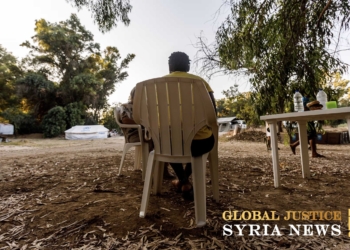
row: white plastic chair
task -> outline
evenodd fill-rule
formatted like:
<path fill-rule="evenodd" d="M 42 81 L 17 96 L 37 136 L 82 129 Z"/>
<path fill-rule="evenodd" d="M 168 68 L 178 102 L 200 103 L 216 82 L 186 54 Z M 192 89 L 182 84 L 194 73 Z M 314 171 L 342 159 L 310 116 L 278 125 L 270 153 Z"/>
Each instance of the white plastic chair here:
<path fill-rule="evenodd" d="M 127 139 L 125 135 L 125 143 L 123 149 L 123 153 L 122 158 L 120 163 L 118 175 L 120 175 L 122 167 L 124 162 L 125 156 L 127 152 L 130 148 L 135 147 L 135 153 L 134 170 L 137 169 L 141 169 L 141 157 L 142 159 L 142 178 L 144 181 L 147 164 L 148 155 L 149 151 L 148 147 L 148 143 L 144 143 L 142 132 L 142 128 L 141 125 L 135 124 L 122 124 L 121 121 L 120 112 L 120 108 L 116 107 L 114 111 L 114 114 L 116 122 L 120 128 L 134 128 L 138 130 L 139 138 L 140 138 L 140 142 L 131 143 L 127 142 Z"/>
<path fill-rule="evenodd" d="M 142 198 L 140 213 L 140 217 L 145 217 L 149 199 L 152 179 L 153 175 L 153 189 L 154 193 L 160 193 L 164 167 L 164 162 L 177 163 L 192 163 L 192 175 L 194 190 L 195 214 L 197 227 L 205 226 L 206 222 L 206 161 L 208 154 L 197 157 L 191 157 L 191 143 L 196 133 L 205 125 L 211 127 L 215 137 L 215 144 L 213 149 L 209 155 L 209 164 L 212 182 L 213 192 L 213 197 L 217 202 L 219 198 L 218 179 L 218 128 L 215 111 L 209 95 L 205 87 L 204 83 L 200 80 L 185 78 L 164 77 L 149 80 L 137 84 L 134 100 L 134 110 L 133 114 L 135 122 L 144 126 L 149 132 L 152 138 L 155 149 L 149 155 Z"/>

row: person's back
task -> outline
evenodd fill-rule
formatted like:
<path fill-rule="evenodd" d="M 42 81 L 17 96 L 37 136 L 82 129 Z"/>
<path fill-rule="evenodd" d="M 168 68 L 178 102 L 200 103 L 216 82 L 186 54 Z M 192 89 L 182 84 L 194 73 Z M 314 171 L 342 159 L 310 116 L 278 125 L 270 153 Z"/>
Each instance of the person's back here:
<path fill-rule="evenodd" d="M 204 83 L 211 99 L 216 112 L 215 98 L 214 100 L 213 91 L 210 86 L 205 80 L 198 76 L 187 73 L 190 69 L 190 61 L 188 55 L 182 52 L 175 52 L 170 55 L 168 63 L 169 63 L 169 74 L 163 77 L 183 77 L 202 80 Z M 173 181 L 173 185 L 174 185 L 178 192 L 182 192 L 183 198 L 188 199 L 193 199 L 192 186 L 188 179 L 192 172 L 191 163 L 187 163 L 185 169 L 183 169 L 183 165 L 180 163 L 170 163 L 175 172 L 178 178 L 178 180 Z M 206 153 L 210 152 L 214 145 L 215 141 L 213 134 L 210 128 L 205 126 L 198 131 L 193 140 L 191 146 L 191 150 L 192 156 L 197 157 Z"/>

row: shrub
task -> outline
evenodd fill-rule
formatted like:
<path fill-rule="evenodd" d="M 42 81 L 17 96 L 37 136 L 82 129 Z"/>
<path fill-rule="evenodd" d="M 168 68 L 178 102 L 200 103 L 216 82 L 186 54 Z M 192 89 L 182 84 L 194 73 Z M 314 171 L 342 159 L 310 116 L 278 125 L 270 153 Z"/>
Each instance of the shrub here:
<path fill-rule="evenodd" d="M 70 128 L 77 125 L 83 125 L 84 123 L 84 119 L 82 118 L 84 113 L 84 106 L 80 103 L 75 102 L 69 104 L 65 107 L 66 119 L 67 128 Z"/>
<path fill-rule="evenodd" d="M 61 106 L 56 106 L 48 111 L 48 113 L 44 118 L 42 124 L 43 132 L 45 137 L 55 137 L 63 133 L 66 129 L 66 114 L 64 108 L 60 107 Z"/>
<path fill-rule="evenodd" d="M 37 123 L 32 113 L 25 113 L 21 110 L 17 108 L 13 107 L 14 108 L 9 108 L 0 113 L 0 115 L 3 119 L 4 121 L 14 125 L 15 135 L 20 134 L 36 133 L 40 133 L 41 132 L 41 128 Z"/>
<path fill-rule="evenodd" d="M 119 132 L 121 131 L 121 130 L 117 124 L 114 115 L 114 107 L 109 107 L 109 109 L 105 109 L 103 113 L 101 121 L 104 126 L 110 130 L 114 129 Z"/>

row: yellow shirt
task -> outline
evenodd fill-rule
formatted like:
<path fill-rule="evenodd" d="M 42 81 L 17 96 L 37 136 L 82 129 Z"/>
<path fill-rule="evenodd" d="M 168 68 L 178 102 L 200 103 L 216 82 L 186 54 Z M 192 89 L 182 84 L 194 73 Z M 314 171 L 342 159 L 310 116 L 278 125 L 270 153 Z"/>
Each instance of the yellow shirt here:
<path fill-rule="evenodd" d="M 181 77 L 195 79 L 201 80 L 203 81 L 208 92 L 213 92 L 213 91 L 210 86 L 205 80 L 198 76 L 185 72 L 175 71 L 163 77 Z M 212 134 L 212 133 L 211 129 L 207 126 L 205 126 L 201 128 L 194 137 L 194 140 L 200 140 L 209 138 Z"/>

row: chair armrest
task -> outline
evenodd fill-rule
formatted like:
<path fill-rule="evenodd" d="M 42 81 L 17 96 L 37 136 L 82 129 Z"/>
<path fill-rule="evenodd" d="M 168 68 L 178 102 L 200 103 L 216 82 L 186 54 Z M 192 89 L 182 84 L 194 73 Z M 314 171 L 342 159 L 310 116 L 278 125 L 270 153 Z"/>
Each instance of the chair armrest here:
<path fill-rule="evenodd" d="M 120 124 L 119 126 L 122 128 L 141 128 L 141 125 L 135 124 Z"/>
<path fill-rule="evenodd" d="M 142 132 L 142 126 L 138 124 L 120 124 L 120 128 L 134 128 L 138 130 L 139 138 L 140 138 L 140 142 L 143 142 L 144 140 Z"/>
<path fill-rule="evenodd" d="M 141 144 L 144 140 L 142 132 L 142 128 L 140 124 L 124 124 L 120 122 L 120 116 L 118 112 L 119 112 L 119 107 L 115 108 L 114 113 L 115 119 L 117 123 L 120 128 L 134 128 L 138 130 L 139 137 L 140 139 Z"/>

